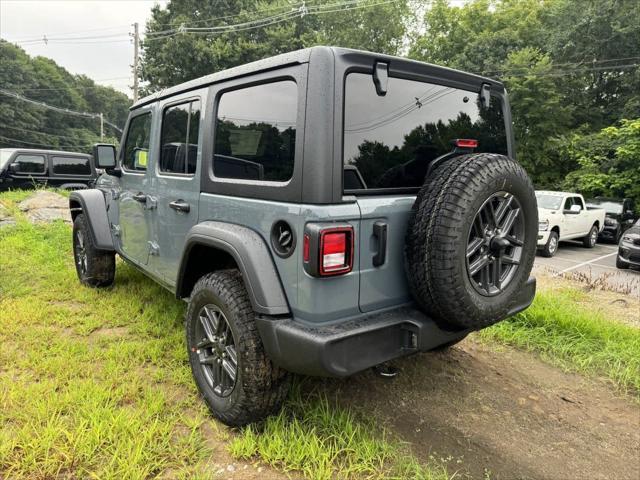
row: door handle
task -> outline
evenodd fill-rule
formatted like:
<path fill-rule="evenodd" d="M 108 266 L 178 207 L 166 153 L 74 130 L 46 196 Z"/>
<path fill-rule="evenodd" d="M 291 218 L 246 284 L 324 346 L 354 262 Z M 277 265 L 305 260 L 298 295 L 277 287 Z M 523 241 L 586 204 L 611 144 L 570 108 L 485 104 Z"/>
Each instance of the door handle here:
<path fill-rule="evenodd" d="M 378 247 L 378 251 L 374 256 L 372 262 L 374 267 L 378 267 L 384 264 L 386 260 L 387 238 L 387 231 L 388 227 L 386 223 L 380 221 L 376 221 L 373 226 L 373 234 L 377 239 Z"/>
<path fill-rule="evenodd" d="M 169 203 L 170 208 L 171 208 L 177 211 L 187 213 L 190 211 L 190 205 L 184 201 L 182 200 L 176 200 Z"/>
<path fill-rule="evenodd" d="M 142 203 L 146 203 L 147 199 L 147 195 L 141 192 L 138 193 L 133 195 L 132 198 L 136 201 Z"/>

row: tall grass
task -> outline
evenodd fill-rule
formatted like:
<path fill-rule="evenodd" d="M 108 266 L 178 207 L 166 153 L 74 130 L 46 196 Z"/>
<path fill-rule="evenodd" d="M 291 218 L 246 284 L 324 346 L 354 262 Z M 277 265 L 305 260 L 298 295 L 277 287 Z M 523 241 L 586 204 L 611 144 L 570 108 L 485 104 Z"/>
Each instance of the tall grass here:
<path fill-rule="evenodd" d="M 584 303 L 584 293 L 573 286 L 549 291 L 539 291 L 533 304 L 530 308 L 508 320 L 495 325 L 478 333 L 482 339 L 493 340 L 531 351 L 538 352 L 546 359 L 566 369 L 583 373 L 606 376 L 622 390 L 637 396 L 640 392 L 640 329 L 613 321 L 600 309 L 589 309 Z"/>
<path fill-rule="evenodd" d="M 421 465 L 408 453 L 405 446 L 387 436 L 385 432 L 372 422 L 358 417 L 351 412 L 335 406 L 322 394 L 315 392 L 304 395 L 298 383 L 293 390 L 285 407 L 278 415 L 269 418 L 260 425 L 247 427 L 230 443 L 230 451 L 234 457 L 249 459 L 258 458 L 279 469 L 302 472 L 308 479 L 327 480 L 334 478 L 356 478 L 438 480 L 453 478 L 448 475 L 444 465 L 433 462 L 427 465 Z"/>

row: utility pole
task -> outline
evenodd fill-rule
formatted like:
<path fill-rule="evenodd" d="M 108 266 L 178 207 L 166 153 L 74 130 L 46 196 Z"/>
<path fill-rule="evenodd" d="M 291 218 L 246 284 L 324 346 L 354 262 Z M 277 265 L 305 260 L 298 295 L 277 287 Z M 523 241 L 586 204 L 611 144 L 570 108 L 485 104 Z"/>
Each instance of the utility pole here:
<path fill-rule="evenodd" d="M 100 123 L 100 137 L 101 141 L 104 141 L 104 117 L 102 111 L 99 115 Z"/>
<path fill-rule="evenodd" d="M 138 101 L 138 84 L 139 86 L 138 77 L 138 72 L 139 40 L 139 26 L 137 22 L 133 24 L 134 30 L 134 35 L 133 33 L 134 41 L 134 62 L 132 66 L 133 70 L 133 76 L 134 80 L 133 89 L 133 99 L 134 103 Z"/>

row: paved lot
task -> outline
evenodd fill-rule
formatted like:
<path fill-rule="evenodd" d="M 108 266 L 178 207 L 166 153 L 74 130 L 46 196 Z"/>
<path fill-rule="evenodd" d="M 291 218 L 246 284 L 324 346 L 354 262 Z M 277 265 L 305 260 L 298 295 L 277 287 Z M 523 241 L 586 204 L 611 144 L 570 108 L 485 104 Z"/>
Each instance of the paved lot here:
<path fill-rule="evenodd" d="M 632 295 L 640 296 L 640 271 L 634 270 L 620 270 L 616 268 L 617 245 L 610 244 L 603 244 L 599 243 L 592 249 L 583 248 L 580 242 L 562 242 L 554 258 L 547 258 L 537 255 L 534 268 L 542 268 L 555 275 L 585 275 L 593 281 L 604 282 L 613 289 L 622 291 L 627 289 Z"/>

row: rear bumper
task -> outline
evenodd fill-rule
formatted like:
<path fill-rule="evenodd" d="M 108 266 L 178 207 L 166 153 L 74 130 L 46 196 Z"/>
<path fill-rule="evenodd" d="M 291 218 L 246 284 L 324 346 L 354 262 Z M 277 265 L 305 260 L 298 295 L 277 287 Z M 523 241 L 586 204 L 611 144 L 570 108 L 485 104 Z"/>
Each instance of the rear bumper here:
<path fill-rule="evenodd" d="M 429 351 L 443 344 L 463 338 L 473 330 L 447 331 L 439 328 L 433 320 L 415 308 L 403 307 L 359 319 L 325 326 L 314 326 L 288 318 L 258 317 L 257 324 L 267 354 L 276 365 L 295 373 L 317 376 L 344 377 L 393 359 L 422 351 Z M 531 277 L 520 292 L 506 318 L 527 308 L 535 297 L 536 279 Z"/>

